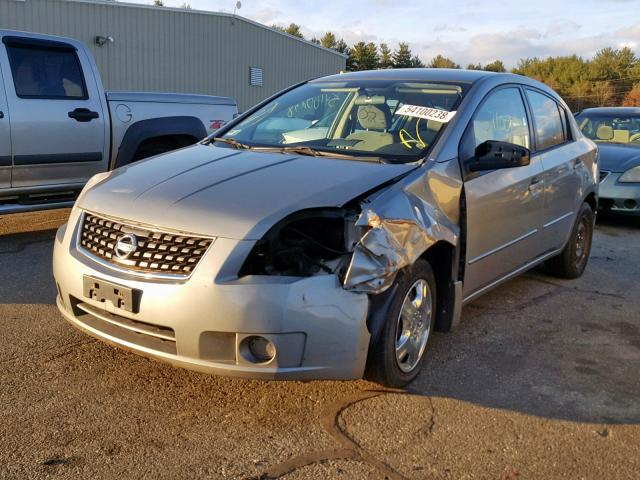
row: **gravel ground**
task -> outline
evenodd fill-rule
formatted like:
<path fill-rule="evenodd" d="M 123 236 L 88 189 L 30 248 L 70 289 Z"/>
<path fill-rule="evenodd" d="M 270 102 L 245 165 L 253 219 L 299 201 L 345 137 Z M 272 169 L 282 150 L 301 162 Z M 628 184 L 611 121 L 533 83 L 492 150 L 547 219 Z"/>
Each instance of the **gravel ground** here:
<path fill-rule="evenodd" d="M 640 220 L 605 218 L 599 222 L 589 268 L 580 280 L 562 281 L 534 271 L 499 288 L 464 308 L 462 325 L 453 333 L 434 335 L 425 369 L 407 391 L 388 391 L 370 382 L 258 382 L 215 377 L 178 369 L 112 348 L 81 334 L 63 321 L 56 309 L 50 262 L 55 228 L 66 220 L 67 210 L 0 217 L 0 404 L 0 478 L 231 478 L 235 479 L 398 478 L 487 478 L 511 480 L 518 478 L 640 478 Z"/>

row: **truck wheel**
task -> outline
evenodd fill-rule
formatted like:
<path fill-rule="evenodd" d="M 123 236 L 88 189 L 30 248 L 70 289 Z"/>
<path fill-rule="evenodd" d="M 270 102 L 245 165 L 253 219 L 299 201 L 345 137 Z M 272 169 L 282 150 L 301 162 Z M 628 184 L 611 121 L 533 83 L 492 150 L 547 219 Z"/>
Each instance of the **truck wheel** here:
<path fill-rule="evenodd" d="M 413 381 L 420 371 L 434 327 L 436 314 L 436 284 L 433 270 L 427 261 L 420 259 L 412 266 L 399 273 L 396 282 L 398 287 L 394 295 L 383 330 L 369 352 L 367 376 L 384 385 L 396 388 L 402 387 Z"/>
<path fill-rule="evenodd" d="M 545 264 L 545 270 L 552 275 L 563 278 L 572 279 L 580 277 L 583 273 L 587 265 L 591 249 L 595 218 L 594 212 L 589 204 L 585 202 L 580 209 L 570 237 L 564 249 L 559 255 L 548 260 Z"/>

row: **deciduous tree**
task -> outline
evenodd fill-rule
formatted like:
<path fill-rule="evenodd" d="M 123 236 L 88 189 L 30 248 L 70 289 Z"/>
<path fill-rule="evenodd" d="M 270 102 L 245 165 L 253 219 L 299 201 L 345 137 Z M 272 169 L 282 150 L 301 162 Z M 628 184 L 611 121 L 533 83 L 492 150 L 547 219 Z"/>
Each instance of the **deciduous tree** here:
<path fill-rule="evenodd" d="M 448 68 L 459 69 L 460 65 L 456 64 L 453 60 L 440 54 L 439 54 L 431 60 L 427 66 L 430 68 Z"/>

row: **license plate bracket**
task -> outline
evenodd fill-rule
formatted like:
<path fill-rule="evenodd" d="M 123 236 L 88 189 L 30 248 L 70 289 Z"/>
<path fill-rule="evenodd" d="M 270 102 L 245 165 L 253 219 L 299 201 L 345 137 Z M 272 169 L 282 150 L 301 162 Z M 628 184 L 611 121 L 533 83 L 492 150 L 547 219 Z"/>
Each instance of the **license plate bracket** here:
<path fill-rule="evenodd" d="M 83 277 L 83 293 L 85 297 L 103 303 L 109 302 L 115 307 L 133 313 L 138 313 L 142 294 L 141 290 L 136 289 L 124 286 L 101 279 L 85 275 Z"/>

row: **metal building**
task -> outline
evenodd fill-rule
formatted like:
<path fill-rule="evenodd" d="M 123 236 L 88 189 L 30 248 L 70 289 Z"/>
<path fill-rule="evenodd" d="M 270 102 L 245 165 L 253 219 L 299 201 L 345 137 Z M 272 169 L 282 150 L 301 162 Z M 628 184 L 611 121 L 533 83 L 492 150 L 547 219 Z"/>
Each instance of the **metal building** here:
<path fill-rule="evenodd" d="M 346 57 L 337 52 L 284 33 L 245 18 L 229 14 L 97 0 L 0 0 L 0 28 L 21 30 L 72 37 L 80 40 L 89 45 L 95 56 L 105 87 L 110 90 L 164 91 L 231 96 L 237 100 L 240 112 L 273 93 L 294 83 L 314 77 L 335 73 L 345 68 Z"/>

